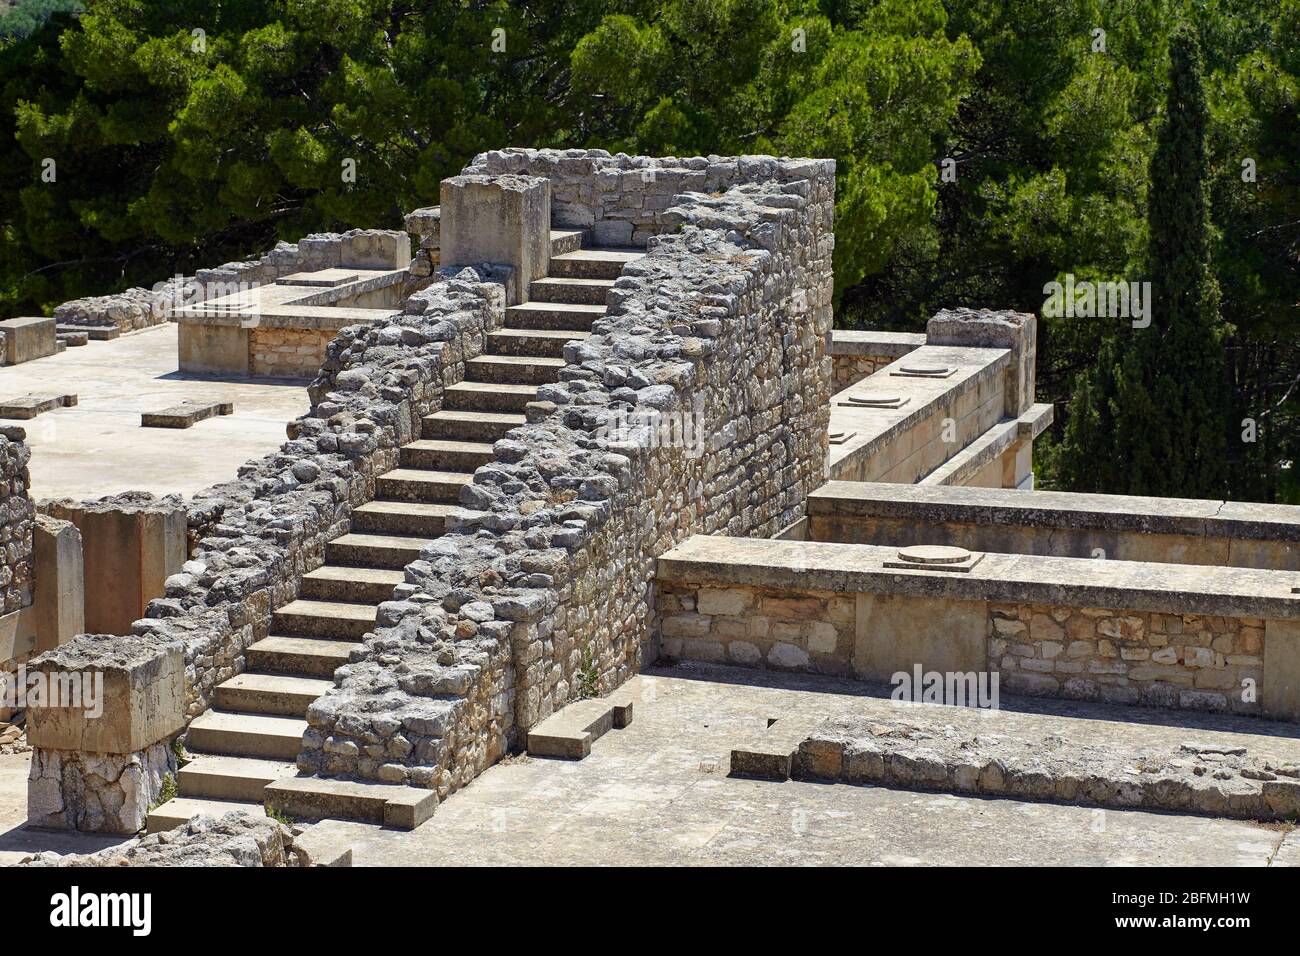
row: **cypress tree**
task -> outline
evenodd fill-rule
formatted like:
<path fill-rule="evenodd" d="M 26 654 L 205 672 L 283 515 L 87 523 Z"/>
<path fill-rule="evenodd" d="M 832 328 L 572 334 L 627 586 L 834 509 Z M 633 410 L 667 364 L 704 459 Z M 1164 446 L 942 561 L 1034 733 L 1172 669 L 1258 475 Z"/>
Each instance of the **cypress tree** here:
<path fill-rule="evenodd" d="M 1221 497 L 1227 489 L 1227 420 L 1229 397 L 1219 312 L 1219 288 L 1210 267 L 1210 227 L 1206 196 L 1208 174 L 1205 141 L 1208 112 L 1201 76 L 1201 56 L 1195 33 L 1184 25 L 1172 36 L 1166 108 L 1149 168 L 1148 215 L 1151 325 L 1144 329 L 1122 328 L 1100 353 L 1097 364 L 1082 375 L 1073 395 L 1061 458 L 1061 475 L 1066 486 L 1079 490 L 1180 497 Z"/>

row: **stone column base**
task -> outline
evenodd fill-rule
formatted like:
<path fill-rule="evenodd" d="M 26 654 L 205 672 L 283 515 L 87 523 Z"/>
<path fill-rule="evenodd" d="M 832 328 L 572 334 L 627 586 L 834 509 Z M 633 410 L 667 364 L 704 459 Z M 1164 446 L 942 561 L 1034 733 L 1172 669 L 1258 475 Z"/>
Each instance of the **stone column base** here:
<path fill-rule="evenodd" d="M 177 759 L 168 742 L 160 741 L 141 750 L 124 754 L 104 754 L 81 751 L 34 749 L 28 784 L 28 826 L 131 835 L 144 827 L 150 806 L 159 800 L 166 776 L 177 774 Z"/>

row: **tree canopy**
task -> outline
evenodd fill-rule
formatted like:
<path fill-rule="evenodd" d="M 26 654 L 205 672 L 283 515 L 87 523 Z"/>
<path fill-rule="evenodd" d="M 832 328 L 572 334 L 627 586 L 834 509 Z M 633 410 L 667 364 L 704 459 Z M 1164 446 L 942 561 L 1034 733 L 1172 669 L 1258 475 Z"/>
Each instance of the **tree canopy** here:
<path fill-rule="evenodd" d="M 1292 463 L 1299 453 L 1300 195 L 1300 0 L 563 0 L 479 2 L 475 0 L 89 0 L 80 14 L 61 0 L 21 0 L 9 17 L 28 9 L 22 30 L 0 31 L 0 167 L 12 187 L 0 194 L 0 306 L 7 315 L 46 311 L 67 298 L 144 284 L 323 229 L 399 225 L 401 212 L 436 201 L 438 183 L 482 150 L 506 145 L 585 146 L 659 154 L 764 152 L 834 157 L 838 164 L 835 266 L 839 325 L 916 330 L 938 308 L 966 305 L 1040 312 L 1051 281 L 1160 281 L 1150 228 L 1153 162 L 1168 124 L 1171 40 L 1183 22 L 1200 38 L 1206 267 L 1217 288 L 1215 337 L 1224 368 L 1205 399 L 1220 411 L 1226 492 L 1243 498 L 1300 500 Z M 1094 454 L 1110 455 L 1118 439 L 1096 415 L 1106 383 L 1091 373 L 1127 319 L 1055 315 L 1040 325 L 1040 400 L 1058 403 L 1058 440 L 1074 416 L 1092 416 Z M 1040 442 L 1039 475 L 1049 486 L 1083 486 L 1065 442 Z"/>

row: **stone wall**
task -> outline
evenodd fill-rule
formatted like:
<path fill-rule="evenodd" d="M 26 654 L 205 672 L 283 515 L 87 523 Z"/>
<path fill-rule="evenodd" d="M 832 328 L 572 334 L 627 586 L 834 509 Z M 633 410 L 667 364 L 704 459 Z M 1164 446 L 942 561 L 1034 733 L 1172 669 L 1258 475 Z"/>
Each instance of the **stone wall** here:
<path fill-rule="evenodd" d="M 327 347 L 335 334 L 334 330 L 278 328 L 251 328 L 249 332 L 249 356 L 250 374 L 257 376 L 299 378 L 314 378 L 325 360 Z"/>
<path fill-rule="evenodd" d="M 156 284 L 150 289 L 135 287 L 116 294 L 71 300 L 56 307 L 52 313 L 59 323 L 93 326 L 115 326 L 123 333 L 167 322 L 173 310 L 181 306 L 232 293 L 240 288 L 251 288 L 269 284 L 283 276 L 298 272 L 319 270 L 344 264 L 361 265 L 355 258 L 369 254 L 388 268 L 401 268 L 391 257 L 385 259 L 379 246 L 396 234 L 382 230 L 351 230 L 345 233 L 325 233 L 308 235 L 296 243 L 278 242 L 272 250 L 260 256 L 196 271 L 195 275 L 174 277 Z"/>
<path fill-rule="evenodd" d="M 34 506 L 28 492 L 30 481 L 29 469 L 30 451 L 24 441 L 25 433 L 20 427 L 0 428 L 0 542 L 0 615 L 15 612 L 31 603 L 32 587 L 32 562 Z"/>
<path fill-rule="evenodd" d="M 830 371 L 823 344 L 831 323 L 833 162 L 810 160 L 644 160 L 657 177 L 622 176 L 633 160 L 597 152 L 514 151 L 480 156 L 467 172 L 552 174 L 557 225 L 581 225 L 590 214 L 597 242 L 646 241 L 649 255 L 627 267 L 608 297 L 609 315 L 593 324 L 593 338 L 567 347 L 559 384 L 541 387 L 527 422 L 495 446 L 496 462 L 480 467 L 460 502 L 472 511 L 410 566 L 398 600 L 380 606 L 379 628 L 361 657 L 335 674 L 339 686 L 313 704 L 299 764 L 304 769 L 434 787 L 441 793 L 462 785 L 523 732 L 572 699 L 610 691 L 656 654 L 649 626 L 649 590 L 656 556 L 693 532 L 768 536 L 803 515 L 806 495 L 824 479 Z M 702 447 L 656 442 L 657 425 L 675 416 L 688 422 Z M 692 186 L 719 191 L 746 178 L 723 195 L 671 195 Z M 598 227 L 636 206 L 623 232 Z M 603 220 L 578 208 L 584 197 L 598 199 Z"/>
<path fill-rule="evenodd" d="M 991 604 L 988 654 L 991 669 L 1001 673 L 1002 686 L 1012 692 L 1121 703 L 1258 713 L 1259 701 L 1242 699 L 1242 687 L 1262 685 L 1265 623 L 1262 619 L 1117 611 L 1108 609 Z"/>
<path fill-rule="evenodd" d="M 654 621 L 667 657 L 882 680 L 920 665 L 927 671 L 1000 674 L 1001 688 L 1010 693 L 1187 709 L 1270 715 L 1300 721 L 1300 608 L 1290 596 L 1291 576 L 1284 572 L 984 554 L 959 571 L 944 572 L 904 563 L 900 550 L 876 546 L 695 537 L 659 560 Z"/>
<path fill-rule="evenodd" d="M 837 329 L 831 333 L 830 351 L 833 362 L 833 391 L 837 393 L 851 386 L 925 344 L 926 336 L 922 333 L 896 333 L 850 329 Z"/>

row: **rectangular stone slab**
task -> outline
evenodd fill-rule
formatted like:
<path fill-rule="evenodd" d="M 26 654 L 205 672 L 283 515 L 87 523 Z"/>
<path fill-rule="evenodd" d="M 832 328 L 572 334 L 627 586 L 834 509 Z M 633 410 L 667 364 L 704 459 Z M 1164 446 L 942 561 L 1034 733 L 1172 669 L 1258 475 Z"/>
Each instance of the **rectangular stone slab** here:
<path fill-rule="evenodd" d="M 85 333 L 90 340 L 113 340 L 121 335 L 120 329 L 115 326 L 82 325 L 71 323 L 56 323 L 56 333 Z"/>
<path fill-rule="evenodd" d="M 77 405 L 77 398 L 76 394 L 58 395 L 44 395 L 30 394 L 0 401 L 0 418 L 27 420 L 34 418 L 40 414 L 59 407 L 69 407 Z"/>
<path fill-rule="evenodd" d="M 187 402 L 152 413 L 144 413 L 141 417 L 142 427 L 174 428 L 188 428 L 200 421 L 219 415 L 229 415 L 233 413 L 233 402 L 191 403 Z"/>

